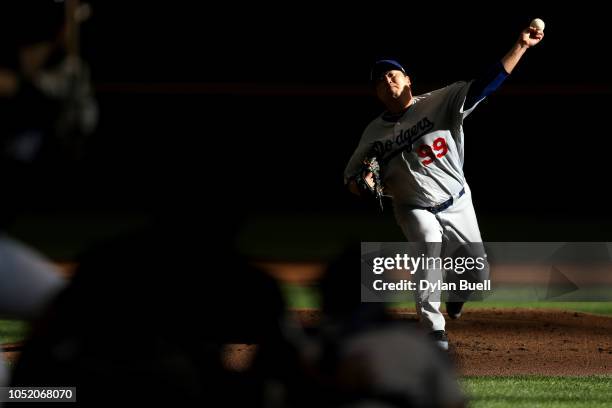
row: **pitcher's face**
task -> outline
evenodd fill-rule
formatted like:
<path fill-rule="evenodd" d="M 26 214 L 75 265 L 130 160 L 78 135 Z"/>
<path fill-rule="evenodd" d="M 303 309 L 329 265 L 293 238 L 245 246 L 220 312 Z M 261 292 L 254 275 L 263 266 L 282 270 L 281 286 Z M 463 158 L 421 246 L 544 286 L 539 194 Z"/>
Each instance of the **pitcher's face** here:
<path fill-rule="evenodd" d="M 391 100 L 397 99 L 406 91 L 410 89 L 411 82 L 409 77 L 399 70 L 392 70 L 386 72 L 376 84 L 376 93 L 379 99 L 385 104 Z"/>

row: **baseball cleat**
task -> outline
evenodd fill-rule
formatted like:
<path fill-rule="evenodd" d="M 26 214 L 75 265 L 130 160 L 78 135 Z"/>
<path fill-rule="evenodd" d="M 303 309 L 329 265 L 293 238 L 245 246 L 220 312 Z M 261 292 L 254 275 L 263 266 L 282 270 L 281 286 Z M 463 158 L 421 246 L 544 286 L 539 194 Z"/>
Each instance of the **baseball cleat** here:
<path fill-rule="evenodd" d="M 437 331 L 433 331 L 429 334 L 430 336 L 434 341 L 437 347 L 441 349 L 443 351 L 448 351 L 449 348 L 449 344 L 447 335 L 445 331 L 443 330 L 439 330 Z"/>
<path fill-rule="evenodd" d="M 446 302 L 446 310 L 448 317 L 454 320 L 458 319 L 461 315 L 464 302 Z"/>

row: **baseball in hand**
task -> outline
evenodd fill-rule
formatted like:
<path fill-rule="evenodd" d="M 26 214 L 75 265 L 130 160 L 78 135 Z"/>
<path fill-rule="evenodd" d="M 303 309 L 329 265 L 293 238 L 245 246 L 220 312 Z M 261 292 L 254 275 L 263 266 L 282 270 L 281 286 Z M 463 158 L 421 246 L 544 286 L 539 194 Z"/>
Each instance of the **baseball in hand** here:
<path fill-rule="evenodd" d="M 543 20 L 538 18 L 536 18 L 532 20 L 530 24 L 530 27 L 535 28 L 540 31 L 543 31 L 545 27 L 545 24 Z"/>

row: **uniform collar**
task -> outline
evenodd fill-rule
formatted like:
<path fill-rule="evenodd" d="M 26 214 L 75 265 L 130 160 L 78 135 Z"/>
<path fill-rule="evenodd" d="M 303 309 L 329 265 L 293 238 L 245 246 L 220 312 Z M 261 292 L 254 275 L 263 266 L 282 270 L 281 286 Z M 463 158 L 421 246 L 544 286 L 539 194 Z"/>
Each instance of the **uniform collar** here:
<path fill-rule="evenodd" d="M 384 121 L 393 122 L 394 122 L 401 118 L 416 102 L 416 98 L 413 98 L 411 104 L 401 111 L 396 113 L 392 113 L 388 111 L 383 112 L 382 116 L 381 116 Z"/>

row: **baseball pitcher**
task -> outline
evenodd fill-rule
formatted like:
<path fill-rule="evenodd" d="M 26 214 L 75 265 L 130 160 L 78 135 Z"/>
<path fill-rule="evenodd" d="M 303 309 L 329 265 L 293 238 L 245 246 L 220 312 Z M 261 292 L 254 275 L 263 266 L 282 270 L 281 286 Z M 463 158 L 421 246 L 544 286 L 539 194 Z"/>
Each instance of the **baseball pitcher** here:
<path fill-rule="evenodd" d="M 482 240 L 472 202 L 470 189 L 463 174 L 464 152 L 464 138 L 463 121 L 483 99 L 496 90 L 513 70 L 526 51 L 540 42 L 544 36 L 542 20 L 537 19 L 521 32 L 519 38 L 506 55 L 484 75 L 469 82 L 457 82 L 443 88 L 418 96 L 412 94 L 410 78 L 401 64 L 394 60 L 379 60 L 373 65 L 370 78 L 378 98 L 387 109 L 367 126 L 345 170 L 345 183 L 352 192 L 359 195 L 371 193 L 380 196 L 381 191 L 392 199 L 396 221 L 409 242 L 443 243 L 450 242 L 480 243 Z M 416 309 L 421 321 L 441 348 L 448 350 L 448 340 L 445 330 L 445 320 L 440 311 L 440 297 L 427 291 L 415 291 Z M 447 302 L 447 314 L 452 318 L 459 318 L 464 303 L 460 302 Z M 420 278 L 434 281 L 442 278 L 442 270 L 422 270 Z M 442 245 L 431 245 L 439 251 Z M 441 254 L 429 253 L 432 257 Z"/>

